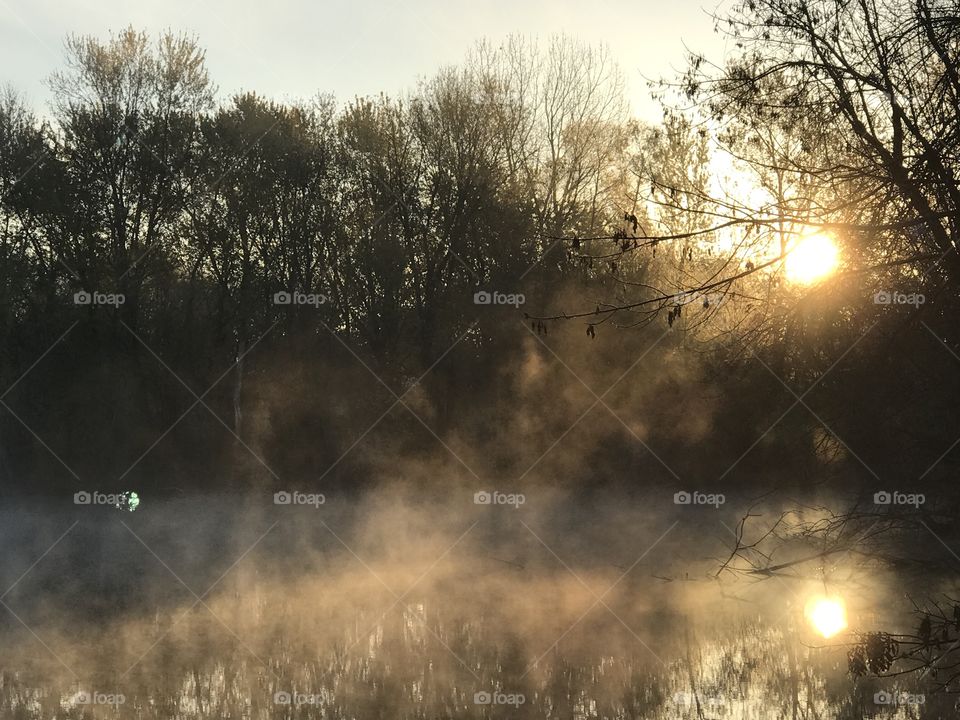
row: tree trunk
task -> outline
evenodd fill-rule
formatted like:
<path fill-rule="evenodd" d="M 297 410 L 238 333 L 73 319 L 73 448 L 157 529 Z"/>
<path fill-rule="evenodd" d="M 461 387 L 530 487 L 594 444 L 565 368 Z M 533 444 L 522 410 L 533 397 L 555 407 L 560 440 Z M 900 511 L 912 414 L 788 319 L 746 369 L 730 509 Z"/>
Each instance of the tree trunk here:
<path fill-rule="evenodd" d="M 235 376 L 233 392 L 233 412 L 234 416 L 233 421 L 234 431 L 239 437 L 242 429 L 242 395 L 244 362 L 244 358 L 246 351 L 246 339 L 241 339 L 238 344 L 237 349 L 237 358 L 235 370 Z"/>

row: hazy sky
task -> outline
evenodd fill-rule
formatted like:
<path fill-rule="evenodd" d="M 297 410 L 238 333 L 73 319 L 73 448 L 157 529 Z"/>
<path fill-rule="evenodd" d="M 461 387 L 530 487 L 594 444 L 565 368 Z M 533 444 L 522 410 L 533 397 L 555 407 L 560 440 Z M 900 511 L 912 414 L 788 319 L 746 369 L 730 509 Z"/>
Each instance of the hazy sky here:
<path fill-rule="evenodd" d="M 717 58 L 723 51 L 724 41 L 715 34 L 709 14 L 721 0 L 419 0 L 376 2 L 369 0 L 62 0 L 0 0 L 0 82 L 11 84 L 41 109 L 49 97 L 44 81 L 63 61 L 63 38 L 69 33 L 105 35 L 128 25 L 154 32 L 169 28 L 195 33 L 206 50 L 209 70 L 224 97 L 238 90 L 252 90 L 281 99 L 310 97 L 318 91 L 334 92 L 340 99 L 382 91 L 395 92 L 411 87 L 418 77 L 431 74 L 441 65 L 459 62 L 473 42 L 485 36 L 496 41 L 514 32 L 535 37 L 563 31 L 593 43 L 607 42 L 622 67 L 635 111 L 654 119 L 657 115 L 643 78 L 669 74 L 683 64 L 684 45 Z"/>

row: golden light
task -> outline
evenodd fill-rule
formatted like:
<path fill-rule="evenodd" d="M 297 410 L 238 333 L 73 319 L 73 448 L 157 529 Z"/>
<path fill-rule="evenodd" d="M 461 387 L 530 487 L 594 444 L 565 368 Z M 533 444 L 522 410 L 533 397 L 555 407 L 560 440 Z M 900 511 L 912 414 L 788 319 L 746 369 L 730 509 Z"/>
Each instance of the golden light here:
<path fill-rule="evenodd" d="M 846 611 L 844 601 L 838 597 L 817 596 L 810 599 L 806 605 L 805 614 L 808 620 L 815 630 L 826 638 L 832 637 L 847 627 Z"/>
<path fill-rule="evenodd" d="M 833 272 L 837 266 L 839 258 L 839 249 L 832 238 L 824 234 L 814 234 L 800 238 L 797 243 L 786 257 L 786 274 L 788 279 L 793 282 L 803 284 L 810 284 L 819 280 Z"/>

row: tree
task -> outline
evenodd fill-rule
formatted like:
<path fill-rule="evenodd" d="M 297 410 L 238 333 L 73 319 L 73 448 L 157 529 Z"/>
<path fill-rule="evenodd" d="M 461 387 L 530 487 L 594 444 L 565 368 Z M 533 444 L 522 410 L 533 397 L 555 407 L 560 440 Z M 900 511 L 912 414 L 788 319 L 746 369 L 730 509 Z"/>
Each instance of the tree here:
<path fill-rule="evenodd" d="M 185 171 L 193 154 L 199 114 L 212 107 L 214 91 L 204 65 L 204 55 L 192 38 L 166 33 L 153 45 L 145 34 L 129 28 L 105 43 L 90 37 L 71 36 L 67 42 L 67 70 L 55 74 L 51 82 L 55 95 L 55 117 L 60 143 L 59 154 L 67 169 L 65 184 L 72 203 L 70 214 L 84 222 L 71 228 L 67 236 L 50 237 L 50 244 L 73 271 L 83 290 L 120 291 L 127 297 L 123 307 L 126 323 L 137 327 L 141 296 L 152 275 L 169 262 L 178 240 L 175 235 L 187 192 Z"/>
<path fill-rule="evenodd" d="M 960 138 L 956 8 L 953 4 L 927 1 L 876 4 L 867 0 L 845 3 L 822 0 L 745 2 L 725 22 L 742 50 L 716 78 L 702 74 L 703 63 L 695 62 L 687 78 L 689 94 L 703 101 L 716 118 L 732 116 L 750 136 L 767 128 L 775 132 L 769 164 L 791 177 L 815 177 L 823 200 L 800 219 L 825 223 L 837 221 L 855 225 L 861 241 L 877 250 L 923 250 L 944 255 L 954 275 L 960 262 L 954 252 L 958 230 L 957 150 Z"/>
<path fill-rule="evenodd" d="M 721 231 L 734 241 L 725 268 L 693 276 L 679 293 L 662 287 L 636 298 L 611 301 L 600 317 L 648 308 L 663 309 L 690 302 L 707 290 L 742 288 L 746 295 L 759 278 L 779 273 L 795 239 L 816 229 L 832 232 L 842 245 L 851 270 L 879 283 L 922 284 L 932 289 L 946 283 L 955 290 L 960 261 L 956 252 L 960 195 L 957 182 L 960 123 L 958 116 L 957 49 L 958 25 L 955 4 L 928 1 L 876 3 L 826 0 L 749 0 L 718 21 L 738 49 L 722 66 L 711 65 L 704 57 L 692 56 L 689 69 L 680 82 L 664 89 L 680 91 L 694 106 L 692 120 L 717 143 L 712 155 L 725 155 L 738 174 L 752 176 L 754 188 L 744 196 L 715 187 L 706 199 L 714 208 L 708 213 L 692 208 L 691 199 L 702 195 L 703 188 L 655 187 L 644 199 L 656 207 L 670 206 L 680 216 L 694 214 L 711 220 L 711 226 L 694 232 L 694 236 L 713 237 Z M 661 241 L 686 242 L 690 236 L 683 228 L 661 233 L 631 252 L 648 252 Z M 571 316 L 589 318 L 589 310 Z"/>
<path fill-rule="evenodd" d="M 573 233 L 591 235 L 607 225 L 623 208 L 627 166 L 628 116 L 623 77 L 607 47 L 593 48 L 564 35 L 551 37 L 545 48 L 513 36 L 497 47 L 481 42 L 467 60 L 466 71 L 481 103 L 492 110 L 491 117 L 496 129 L 496 142 L 512 182 L 531 195 L 530 199 L 538 230 L 545 237 L 544 251 L 554 245 L 556 236 Z"/>

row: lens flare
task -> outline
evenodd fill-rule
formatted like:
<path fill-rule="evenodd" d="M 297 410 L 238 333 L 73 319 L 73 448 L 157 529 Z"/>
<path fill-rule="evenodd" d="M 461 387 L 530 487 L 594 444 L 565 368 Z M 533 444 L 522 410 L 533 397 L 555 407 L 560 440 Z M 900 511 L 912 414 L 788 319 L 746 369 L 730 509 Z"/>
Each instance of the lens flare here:
<path fill-rule="evenodd" d="M 805 613 L 808 621 L 817 632 L 826 638 L 832 637 L 847 627 L 846 611 L 843 600 L 838 597 L 817 596 L 808 601 Z"/>
<path fill-rule="evenodd" d="M 786 257 L 786 274 L 790 281 L 801 284 L 811 284 L 831 274 L 837 267 L 839 256 L 839 249 L 832 238 L 823 234 L 815 234 L 801 238 Z"/>

